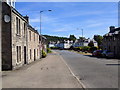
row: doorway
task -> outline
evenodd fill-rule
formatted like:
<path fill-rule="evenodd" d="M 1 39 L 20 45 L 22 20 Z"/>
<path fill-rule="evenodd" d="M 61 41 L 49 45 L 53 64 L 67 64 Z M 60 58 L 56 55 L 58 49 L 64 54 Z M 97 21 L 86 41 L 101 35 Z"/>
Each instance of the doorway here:
<path fill-rule="evenodd" d="M 34 48 L 34 62 L 36 59 L 36 53 Z"/>
<path fill-rule="evenodd" d="M 27 64 L 26 57 L 26 46 L 24 46 L 24 64 Z"/>

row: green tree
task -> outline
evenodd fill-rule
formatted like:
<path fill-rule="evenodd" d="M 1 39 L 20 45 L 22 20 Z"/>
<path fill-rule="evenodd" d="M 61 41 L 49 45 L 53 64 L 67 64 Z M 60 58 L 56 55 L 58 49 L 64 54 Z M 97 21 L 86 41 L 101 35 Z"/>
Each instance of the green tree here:
<path fill-rule="evenodd" d="M 75 41 L 77 39 L 74 35 L 70 35 L 69 39 Z"/>
<path fill-rule="evenodd" d="M 94 45 L 93 41 L 89 41 L 91 42 L 87 45 L 90 47 L 94 47 Z"/>
<path fill-rule="evenodd" d="M 79 37 L 79 39 L 83 40 L 87 38 L 84 37 Z"/>
<path fill-rule="evenodd" d="M 99 35 L 94 35 L 94 40 L 97 41 L 98 45 L 99 49 L 101 44 L 102 44 L 103 36 Z"/>

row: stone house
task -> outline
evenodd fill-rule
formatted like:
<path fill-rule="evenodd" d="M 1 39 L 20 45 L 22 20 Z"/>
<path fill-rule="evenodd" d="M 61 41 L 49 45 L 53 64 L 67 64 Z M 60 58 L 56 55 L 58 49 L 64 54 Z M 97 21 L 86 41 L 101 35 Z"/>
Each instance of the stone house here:
<path fill-rule="evenodd" d="M 38 31 L 33 28 L 31 27 L 33 26 L 28 25 L 27 36 L 27 40 L 28 44 L 27 42 L 28 57 L 28 63 L 30 63 L 36 60 L 40 59 L 40 47 L 39 34 L 40 33 L 36 32 Z"/>
<path fill-rule="evenodd" d="M 20 67 L 25 64 L 26 64 L 27 56 L 26 58 L 27 53 L 27 49 L 26 51 L 27 45 L 27 39 L 26 35 L 27 31 L 27 27 L 28 21 L 14 8 L 8 5 L 7 3 L 3 2 L 2 3 L 2 60 L 3 70 L 6 69 L 6 70 L 10 70 L 14 69 L 18 67 Z"/>
<path fill-rule="evenodd" d="M 110 29 L 109 33 L 108 33 L 103 36 L 104 38 L 102 44 L 104 50 L 107 50 L 113 52 L 115 56 L 120 58 L 120 27 L 116 28 L 113 26 L 111 26 Z"/>
<path fill-rule="evenodd" d="M 47 38 L 45 36 L 41 35 L 40 34 L 39 38 L 42 43 L 40 44 L 40 48 L 41 52 L 43 49 L 46 53 L 47 51 L 47 44 L 46 40 Z"/>
<path fill-rule="evenodd" d="M 2 24 L 2 1 L 0 1 L 0 52 L 3 52 L 2 51 L 1 48 L 1 36 Z M 2 58 L 1 53 L 0 53 L 0 60 L 2 60 Z M 2 66 L 1 61 L 0 64 L 1 65 L 0 69 L 1 71 Z"/>
<path fill-rule="evenodd" d="M 41 53 L 40 42 L 40 36 L 38 32 L 33 27 L 29 25 L 29 17 L 27 16 L 23 17 L 16 9 L 9 5 L 5 2 L 2 2 L 2 34 L 2 70 L 13 70 L 22 66 L 26 64 L 28 64 L 36 60 L 40 59 L 41 56 L 40 51 Z M 43 39 L 43 44 L 45 48 L 46 50 L 45 44 L 45 40 L 47 39 Z"/>

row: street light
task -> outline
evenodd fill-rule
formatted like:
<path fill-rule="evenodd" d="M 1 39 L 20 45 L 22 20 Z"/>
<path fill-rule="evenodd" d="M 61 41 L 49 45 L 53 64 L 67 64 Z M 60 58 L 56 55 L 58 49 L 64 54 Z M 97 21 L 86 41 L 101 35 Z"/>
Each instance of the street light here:
<path fill-rule="evenodd" d="M 83 37 L 83 29 L 81 29 L 82 33 L 82 39 Z"/>
<path fill-rule="evenodd" d="M 40 41 L 41 46 L 40 49 L 42 46 L 42 13 L 46 11 L 53 11 L 51 10 L 44 10 L 40 11 L 40 36 L 41 34 L 40 38 L 41 42 Z M 41 54 L 42 56 L 42 53 Z"/>
<path fill-rule="evenodd" d="M 42 10 L 44 11 L 40 11 L 40 35 L 43 35 L 41 34 L 41 30 L 42 28 L 41 29 L 42 23 L 42 17 L 41 19 L 42 15 L 42 12 L 47 11 L 53 11 L 51 10 Z"/>

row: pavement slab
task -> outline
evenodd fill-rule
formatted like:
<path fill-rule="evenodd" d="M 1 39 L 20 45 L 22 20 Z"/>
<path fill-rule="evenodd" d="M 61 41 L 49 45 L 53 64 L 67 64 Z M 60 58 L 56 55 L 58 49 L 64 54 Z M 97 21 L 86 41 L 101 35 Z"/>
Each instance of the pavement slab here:
<path fill-rule="evenodd" d="M 12 71 L 7 71 L 3 72 L 2 77 L 2 88 L 82 88 L 81 84 L 77 81 L 77 79 L 73 76 L 68 68 L 65 63 L 61 59 L 59 54 L 55 52 L 54 52 L 50 54 L 45 58 L 41 60 L 36 61 L 31 64 L 24 66 L 22 68 Z"/>

